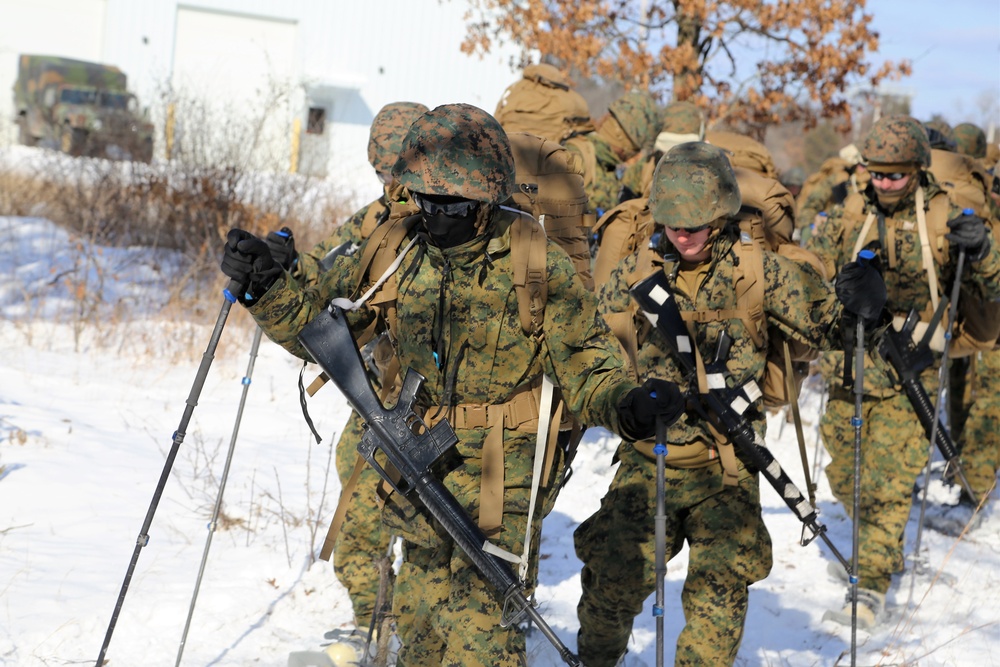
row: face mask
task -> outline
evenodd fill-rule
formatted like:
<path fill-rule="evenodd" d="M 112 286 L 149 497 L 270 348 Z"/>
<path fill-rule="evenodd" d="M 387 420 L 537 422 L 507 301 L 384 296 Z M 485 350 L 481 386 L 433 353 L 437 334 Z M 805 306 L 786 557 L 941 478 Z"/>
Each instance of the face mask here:
<path fill-rule="evenodd" d="M 479 207 L 479 203 L 471 200 L 465 200 L 446 202 L 430 200 L 427 196 L 413 193 L 414 202 L 420 207 L 424 222 L 424 226 L 434 244 L 442 248 L 450 248 L 466 243 L 476 236 L 475 220 Z"/>
<path fill-rule="evenodd" d="M 451 248 L 465 243 L 473 239 L 476 234 L 474 213 L 464 217 L 452 217 L 441 213 L 434 215 L 423 212 L 424 225 L 434 245 L 443 248 Z"/>

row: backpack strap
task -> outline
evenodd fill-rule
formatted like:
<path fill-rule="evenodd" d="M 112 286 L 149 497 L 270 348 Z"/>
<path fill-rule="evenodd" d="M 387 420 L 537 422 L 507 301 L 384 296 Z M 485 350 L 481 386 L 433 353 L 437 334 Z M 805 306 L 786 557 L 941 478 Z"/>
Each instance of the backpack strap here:
<path fill-rule="evenodd" d="M 547 301 L 547 241 L 543 228 L 528 216 L 519 215 L 511 226 L 511 254 L 514 272 L 513 280 L 518 302 L 519 318 L 523 330 L 527 335 L 536 336 L 542 334 L 545 305 Z"/>

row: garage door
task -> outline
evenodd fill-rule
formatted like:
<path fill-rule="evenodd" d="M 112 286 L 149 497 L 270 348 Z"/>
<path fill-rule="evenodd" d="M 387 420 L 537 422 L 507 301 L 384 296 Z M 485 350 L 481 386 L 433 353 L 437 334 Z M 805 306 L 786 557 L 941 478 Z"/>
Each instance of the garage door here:
<path fill-rule="evenodd" d="M 276 94 L 289 91 L 297 76 L 297 24 L 293 22 L 246 16 L 178 6 L 171 82 L 175 92 L 187 99 L 194 97 L 207 100 L 216 114 L 224 113 L 231 117 L 220 121 L 231 129 L 233 125 L 253 125 L 263 114 L 267 114 L 264 125 L 267 145 L 260 148 L 269 154 L 265 159 L 287 159 L 291 121 L 287 104 L 278 105 L 270 104 Z M 183 117 L 178 117 L 178 123 L 183 124 Z"/>

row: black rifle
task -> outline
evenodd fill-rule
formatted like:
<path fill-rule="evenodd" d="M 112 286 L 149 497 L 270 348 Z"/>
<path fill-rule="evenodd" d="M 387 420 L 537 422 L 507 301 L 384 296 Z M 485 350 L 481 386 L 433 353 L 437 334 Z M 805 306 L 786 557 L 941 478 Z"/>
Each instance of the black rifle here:
<path fill-rule="evenodd" d="M 922 340 L 915 344 L 911 335 L 920 319 L 916 311 L 910 311 L 901 330 L 896 332 L 892 326 L 888 327 L 878 344 L 878 351 L 881 357 L 889 363 L 896 375 L 890 379 L 901 385 L 928 437 L 934 437 L 934 442 L 947 464 L 955 473 L 963 488 L 974 501 L 977 497 L 965 475 L 958 450 L 949 433 L 939 421 L 935 428 L 935 407 L 920 380 L 921 372 L 935 363 L 935 358 L 929 346 L 929 341 L 941 316 L 937 313 L 930 323 Z M 942 300 L 939 313 L 947 302 Z"/>
<path fill-rule="evenodd" d="M 631 289 L 631 293 L 648 319 L 662 334 L 693 388 L 691 392 L 708 412 L 707 416 L 739 449 L 749 461 L 769 482 L 789 508 L 813 534 L 813 539 L 800 541 L 804 546 L 819 536 L 850 575 L 854 576 L 851 565 L 834 545 L 826 534 L 826 527 L 818 522 L 818 513 L 780 466 L 750 422 L 735 406 L 747 407 L 760 397 L 760 391 L 755 382 L 732 389 L 724 387 L 711 387 L 704 395 L 697 390 L 697 367 L 693 352 L 695 343 L 691 338 L 662 271 L 639 282 Z M 727 374 L 725 365 L 732 339 L 725 331 L 719 339 L 717 351 L 713 362 L 705 367 L 706 375 Z"/>
<path fill-rule="evenodd" d="M 526 614 L 558 651 L 563 661 L 570 665 L 582 667 L 580 660 L 566 647 L 527 599 L 509 564 L 483 549 L 489 543 L 485 535 L 455 498 L 430 470 L 434 462 L 458 441 L 448 421 L 442 421 L 428 429 L 413 409 L 417 394 L 425 378 L 412 369 L 407 369 L 398 401 L 393 409 L 387 410 L 381 403 L 372 387 L 343 310 L 333 304 L 306 325 L 298 336 L 300 343 L 336 385 L 367 426 L 357 450 L 395 491 L 404 495 L 415 495 L 472 561 L 488 583 L 495 588 L 503 602 L 502 625 L 510 625 Z M 399 474 L 398 480 L 375 459 L 376 449 Z"/>

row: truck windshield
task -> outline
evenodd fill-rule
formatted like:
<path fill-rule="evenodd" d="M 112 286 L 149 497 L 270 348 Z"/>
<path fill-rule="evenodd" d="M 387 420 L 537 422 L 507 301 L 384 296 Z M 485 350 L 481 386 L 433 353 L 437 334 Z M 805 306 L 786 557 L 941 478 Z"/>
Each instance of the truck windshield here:
<path fill-rule="evenodd" d="M 129 94 L 106 92 L 100 92 L 100 106 L 117 110 L 124 110 L 128 108 Z"/>
<path fill-rule="evenodd" d="M 60 93 L 60 103 L 69 104 L 90 105 L 95 103 L 97 94 L 95 90 L 91 89 L 73 88 L 63 88 Z"/>

